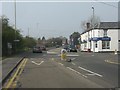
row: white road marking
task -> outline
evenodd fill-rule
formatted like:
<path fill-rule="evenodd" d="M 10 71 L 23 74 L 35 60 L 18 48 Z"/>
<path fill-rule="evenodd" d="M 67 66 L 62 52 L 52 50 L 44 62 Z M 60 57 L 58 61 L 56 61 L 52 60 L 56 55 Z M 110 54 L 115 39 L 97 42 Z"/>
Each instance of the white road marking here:
<path fill-rule="evenodd" d="M 47 54 L 57 54 L 57 52 L 51 52 L 47 51 Z"/>
<path fill-rule="evenodd" d="M 94 56 L 93 54 L 92 56 Z"/>
<path fill-rule="evenodd" d="M 65 56 L 78 56 L 80 55 L 76 55 L 68 54 Z M 57 56 L 62 56 L 60 54 Z"/>
<path fill-rule="evenodd" d="M 103 76 L 99 74 L 86 69 L 79 66 L 78 68 L 82 69 L 83 70 L 96 75 L 100 77 L 104 77 Z"/>
<path fill-rule="evenodd" d="M 59 64 L 63 66 L 63 64 L 61 63 L 57 63 Z"/>
<path fill-rule="evenodd" d="M 77 58 L 73 58 L 70 60 L 75 60 Z"/>
<path fill-rule="evenodd" d="M 76 64 L 72 62 L 73 65 L 77 65 Z"/>
<path fill-rule="evenodd" d="M 104 60 L 105 62 L 113 64 L 120 64 L 120 63 L 111 61 L 112 60 Z M 115 60 L 114 59 L 114 61 L 115 61 Z"/>
<path fill-rule="evenodd" d="M 92 74 L 85 74 L 91 76 L 92 76 L 96 75 L 94 73 Z"/>
<path fill-rule="evenodd" d="M 69 67 L 67 67 L 67 68 L 76 73 L 83 76 L 83 77 L 87 78 L 88 77 L 75 70 Z"/>
<path fill-rule="evenodd" d="M 51 59 L 54 61 L 54 58 Z"/>
<path fill-rule="evenodd" d="M 34 61 L 30 61 L 33 63 L 37 65 L 41 65 L 44 61 L 39 62 L 41 63 L 37 63 Z"/>

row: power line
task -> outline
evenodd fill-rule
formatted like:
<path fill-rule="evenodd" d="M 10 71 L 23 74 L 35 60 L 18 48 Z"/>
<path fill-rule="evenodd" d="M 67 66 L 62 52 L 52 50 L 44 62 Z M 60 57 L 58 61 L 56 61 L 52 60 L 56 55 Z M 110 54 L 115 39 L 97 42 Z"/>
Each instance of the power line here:
<path fill-rule="evenodd" d="M 111 4 L 110 4 L 103 2 L 99 2 L 101 1 L 95 0 L 94 1 L 98 1 L 98 2 L 99 3 L 105 4 L 106 5 L 111 6 L 115 8 L 119 8 L 118 7 Z"/>

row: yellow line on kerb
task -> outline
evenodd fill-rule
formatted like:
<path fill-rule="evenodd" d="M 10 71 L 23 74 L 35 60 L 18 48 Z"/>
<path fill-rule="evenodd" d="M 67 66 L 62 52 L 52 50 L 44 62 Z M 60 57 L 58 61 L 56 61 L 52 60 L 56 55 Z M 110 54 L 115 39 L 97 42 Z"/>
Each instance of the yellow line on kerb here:
<path fill-rule="evenodd" d="M 18 75 L 19 71 L 23 65 L 26 65 L 24 64 L 28 61 L 25 59 L 24 59 L 19 66 L 17 70 L 13 76 L 8 83 L 5 88 L 7 90 L 9 87 L 10 89 L 10 87 L 15 79 L 16 79 L 17 73 Z"/>
<path fill-rule="evenodd" d="M 18 81 L 20 76 L 23 71 L 24 68 L 26 64 L 28 59 L 26 59 L 21 68 L 19 73 L 18 74 L 16 78 L 16 80 L 13 84 L 12 86 L 14 86 L 11 88 L 15 88 L 17 84 L 17 80 Z"/>

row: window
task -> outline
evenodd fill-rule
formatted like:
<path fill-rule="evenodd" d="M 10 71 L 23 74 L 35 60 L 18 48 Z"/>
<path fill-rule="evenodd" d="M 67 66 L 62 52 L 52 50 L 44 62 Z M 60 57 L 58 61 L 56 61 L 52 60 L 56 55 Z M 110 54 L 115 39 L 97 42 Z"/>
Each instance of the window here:
<path fill-rule="evenodd" d="M 102 49 L 110 49 L 110 41 L 102 41 Z"/>
<path fill-rule="evenodd" d="M 109 30 L 105 29 L 104 32 L 104 37 L 107 37 L 107 31 Z"/>

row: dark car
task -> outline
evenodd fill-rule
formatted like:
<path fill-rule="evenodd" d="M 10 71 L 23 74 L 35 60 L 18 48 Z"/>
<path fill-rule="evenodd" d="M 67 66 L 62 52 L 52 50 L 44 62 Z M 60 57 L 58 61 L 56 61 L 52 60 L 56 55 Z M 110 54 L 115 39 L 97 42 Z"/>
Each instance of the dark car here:
<path fill-rule="evenodd" d="M 61 45 L 56 45 L 56 48 L 59 48 L 60 46 Z"/>
<path fill-rule="evenodd" d="M 33 53 L 42 53 L 42 51 L 41 47 L 36 46 L 34 47 L 33 48 Z"/>
<path fill-rule="evenodd" d="M 45 51 L 46 51 L 46 47 L 45 46 L 41 46 L 41 49 Z"/>
<path fill-rule="evenodd" d="M 69 52 L 70 51 L 69 46 L 70 45 L 66 45 L 62 47 L 67 50 Z"/>
<path fill-rule="evenodd" d="M 74 46 L 70 46 L 69 49 L 70 52 L 77 52 L 77 48 Z"/>

